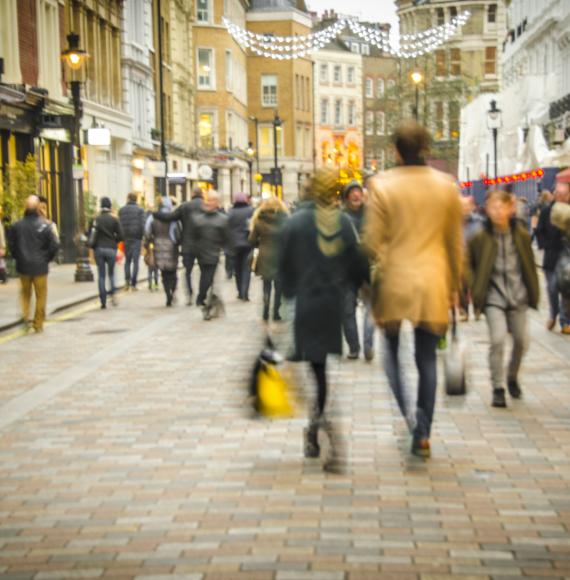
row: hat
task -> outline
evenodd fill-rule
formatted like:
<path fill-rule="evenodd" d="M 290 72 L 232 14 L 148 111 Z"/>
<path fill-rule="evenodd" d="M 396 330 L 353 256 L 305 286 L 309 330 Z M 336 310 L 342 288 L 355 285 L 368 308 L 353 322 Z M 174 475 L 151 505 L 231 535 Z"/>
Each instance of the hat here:
<path fill-rule="evenodd" d="M 111 199 L 110 198 L 105 196 L 106 197 L 102 197 L 100 201 L 100 205 L 101 209 L 111 209 L 112 205 Z"/>
<path fill-rule="evenodd" d="M 353 180 L 347 184 L 343 192 L 343 199 L 346 200 L 352 190 L 357 188 L 361 190 L 362 192 L 362 186 L 360 182 L 356 180 Z"/>
<path fill-rule="evenodd" d="M 321 205 L 329 205 L 333 203 L 337 197 L 339 192 L 338 175 L 337 170 L 326 167 L 316 169 L 312 180 L 309 192 L 309 196 Z"/>

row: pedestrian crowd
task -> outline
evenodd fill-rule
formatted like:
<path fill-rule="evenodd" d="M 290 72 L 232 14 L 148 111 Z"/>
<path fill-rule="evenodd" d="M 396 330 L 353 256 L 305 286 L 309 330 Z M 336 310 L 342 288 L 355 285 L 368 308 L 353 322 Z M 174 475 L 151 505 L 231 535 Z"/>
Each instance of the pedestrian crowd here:
<path fill-rule="evenodd" d="M 87 236 L 97 267 L 101 309 L 116 303 L 115 269 L 120 248 L 124 248 L 125 285 L 128 291 L 137 291 L 141 253 L 148 268 L 148 288 L 156 291 L 159 271 L 168 308 L 176 302 L 179 261 L 182 257 L 187 305 L 201 307 L 207 320 L 216 295 L 216 275 L 221 256 L 225 254 L 226 275 L 235 279 L 238 300 L 249 302 L 252 272 L 263 280 L 262 320 L 280 322 L 283 299 L 294 303 L 292 360 L 309 362 L 316 385 L 316 394 L 305 433 L 305 455 L 313 459 L 321 455 L 319 432 L 326 433 L 332 447 L 325 466 L 333 472 L 344 469 L 341 435 L 327 410 L 328 389 L 327 360 L 343 351 L 343 335 L 348 347 L 347 359 L 373 361 L 375 328 L 380 327 L 384 336 L 384 366 L 391 389 L 412 436 L 412 453 L 425 458 L 431 455 L 430 439 L 436 401 L 437 351 L 447 333 L 451 313 L 457 308 L 463 321 L 484 316 L 488 329 L 492 406 L 506 408 L 508 395 L 515 400 L 523 396 L 519 372 L 528 346 L 527 311 L 539 305 L 539 281 L 532 243 L 535 239 L 543 253 L 543 267 L 549 306 L 548 330 L 554 330 L 558 322 L 562 333 L 570 336 L 570 182 L 559 178 L 553 195 L 544 193 L 535 212 L 506 189 L 489 189 L 484 206 L 477 208 L 473 198 L 461 196 L 454 178 L 427 165 L 430 137 L 426 129 L 412 122 L 398 127 L 393 136 L 397 167 L 366 178 L 363 184 L 354 180 L 340 190 L 338 171 L 328 167 L 317 169 L 306 187 L 306 197 L 293 209 L 273 195 L 254 208 L 246 194 L 236 194 L 228 211 L 221 208 L 218 192 L 194 188 L 191 200 L 177 205 L 168 197 L 161 197 L 155 211 L 144 211 L 134 193 L 115 216 L 109 197 L 100 200 L 100 211 L 89 226 Z M 10 228 L 6 239 L 20 276 L 23 320 L 28 324 L 32 287 L 36 295 L 36 312 L 30 327 L 41 333 L 45 317 L 48 265 L 57 255 L 59 243 L 55 225 L 47 220 L 37 197 L 28 198 L 24 218 Z M 413 325 L 414 356 L 419 378 L 414 404 L 404 380 L 400 347 L 403 322 Z M 0 275 L 6 248 L 4 232 L 0 225 Z M 192 273 L 197 262 L 200 273 L 198 289 L 193 288 Z M 513 344 L 507 368 L 503 362 L 510 334 Z M 357 312 L 362 313 L 362 329 L 357 323 Z"/>

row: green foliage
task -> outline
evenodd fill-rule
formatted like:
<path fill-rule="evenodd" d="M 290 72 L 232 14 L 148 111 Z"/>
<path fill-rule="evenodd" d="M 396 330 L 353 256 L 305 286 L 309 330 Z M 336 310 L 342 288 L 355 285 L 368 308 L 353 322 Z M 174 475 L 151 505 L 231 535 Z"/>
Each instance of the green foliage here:
<path fill-rule="evenodd" d="M 83 195 L 84 205 L 83 203 L 85 218 L 85 224 L 90 224 L 92 220 L 96 217 L 97 211 L 97 197 L 89 191 L 83 191 Z"/>
<path fill-rule="evenodd" d="M 7 168 L 4 186 L 0 192 L 0 200 L 5 216 L 12 222 L 16 221 L 22 217 L 26 199 L 31 195 L 36 195 L 38 190 L 38 185 L 39 175 L 37 169 L 37 161 L 35 155 L 29 154 L 25 161 L 17 161 L 11 166 Z"/>

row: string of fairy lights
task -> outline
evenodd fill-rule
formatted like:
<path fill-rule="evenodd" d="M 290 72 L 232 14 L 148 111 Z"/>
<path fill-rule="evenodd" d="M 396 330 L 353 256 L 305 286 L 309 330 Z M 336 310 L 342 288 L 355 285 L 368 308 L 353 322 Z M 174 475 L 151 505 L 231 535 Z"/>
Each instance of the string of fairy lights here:
<path fill-rule="evenodd" d="M 290 60 L 306 57 L 312 52 L 320 50 L 341 34 L 344 29 L 348 27 L 352 33 L 389 55 L 406 59 L 415 58 L 434 51 L 457 33 L 470 17 L 469 11 L 464 11 L 446 23 L 418 33 L 401 35 L 399 45 L 394 45 L 391 41 L 388 32 L 362 24 L 351 18 L 343 18 L 321 30 L 300 36 L 278 36 L 251 32 L 239 26 L 224 17 L 223 22 L 231 35 L 243 48 L 248 49 L 256 55 L 277 60 Z"/>

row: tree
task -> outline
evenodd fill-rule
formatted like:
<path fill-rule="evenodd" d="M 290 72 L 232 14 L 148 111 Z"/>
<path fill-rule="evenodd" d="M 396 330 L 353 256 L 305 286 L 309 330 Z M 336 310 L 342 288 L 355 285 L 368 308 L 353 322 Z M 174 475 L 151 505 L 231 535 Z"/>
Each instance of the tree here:
<path fill-rule="evenodd" d="M 13 165 L 9 166 L 5 177 L 4 186 L 0 191 L 0 204 L 3 208 L 4 214 L 9 221 L 13 222 L 21 218 L 25 207 L 25 201 L 31 195 L 36 195 L 38 190 L 39 174 L 37 168 L 37 160 L 34 155 L 29 154 L 25 161 L 16 161 Z"/>

